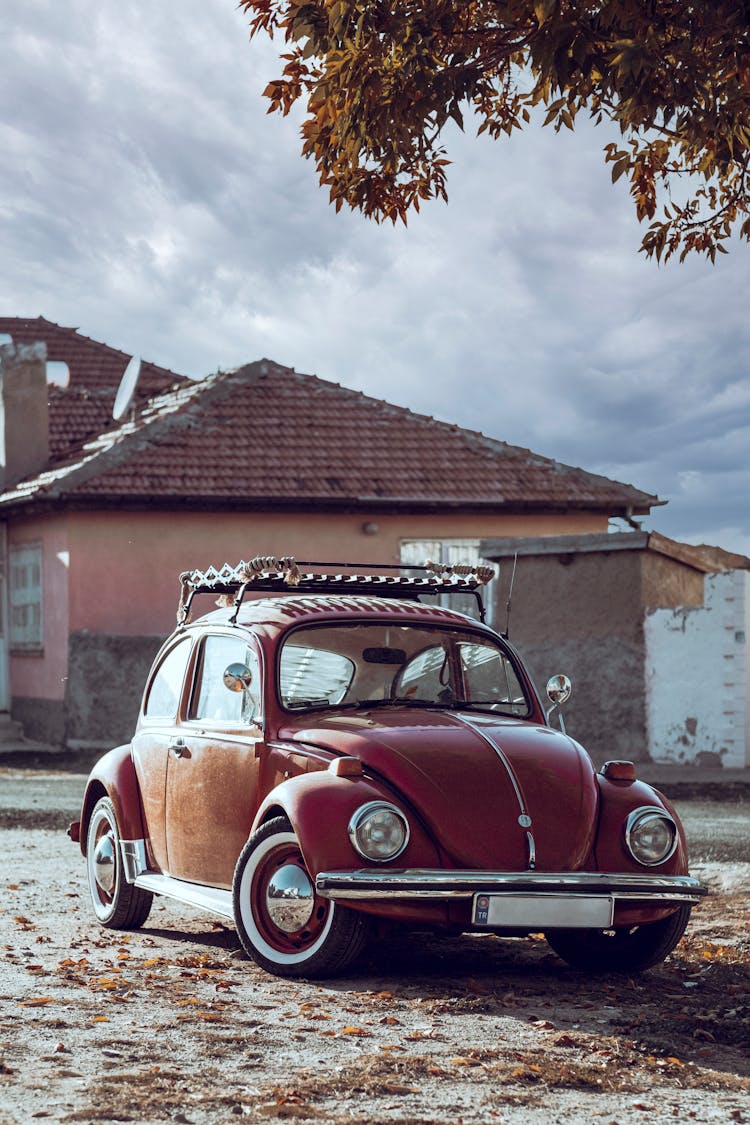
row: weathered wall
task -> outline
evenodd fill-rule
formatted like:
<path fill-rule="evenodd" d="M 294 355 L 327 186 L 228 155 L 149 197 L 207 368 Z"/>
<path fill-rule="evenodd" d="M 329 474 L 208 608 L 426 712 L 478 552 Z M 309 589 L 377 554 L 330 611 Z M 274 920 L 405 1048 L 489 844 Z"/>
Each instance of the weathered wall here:
<path fill-rule="evenodd" d="M 641 606 L 645 609 L 682 606 L 702 606 L 704 597 L 704 574 L 668 557 L 653 551 L 643 551 L 642 556 L 642 575 Z"/>
<path fill-rule="evenodd" d="M 130 740 L 134 730 L 147 673 L 163 640 L 163 636 L 114 636 L 81 632 L 70 635 L 68 651 L 68 673 L 64 698 L 53 700 L 31 696 L 15 696 L 12 703 L 12 716 L 22 724 L 27 738 L 54 746 L 66 746 L 72 749 L 108 748 Z"/>
<path fill-rule="evenodd" d="M 649 759 L 646 684 L 644 678 L 645 646 L 643 627 L 645 609 L 656 606 L 702 605 L 703 573 L 647 547 L 649 537 L 643 532 L 611 537 L 611 550 L 605 543 L 559 542 L 519 541 L 504 549 L 502 543 L 486 543 L 483 550 L 488 558 L 505 557 L 504 579 L 496 591 L 496 623 L 503 628 L 512 550 L 519 550 L 509 635 L 523 653 L 542 696 L 549 676 L 560 671 L 570 676 L 574 691 L 564 711 L 567 730 L 584 745 L 597 763 L 613 757 L 641 761 Z"/>
<path fill-rule="evenodd" d="M 568 732 L 583 744 L 598 764 L 609 758 L 646 759 L 646 714 L 642 672 L 643 646 L 640 606 L 642 583 L 640 553 L 633 551 L 518 558 L 512 602 L 509 636 L 524 657 L 542 695 L 549 675 L 561 672 L 571 677 L 573 693 L 563 711 Z M 496 594 L 498 627 L 504 627 L 508 578 Z"/>
<path fill-rule="evenodd" d="M 750 574 L 742 570 L 707 576 L 705 605 L 654 610 L 646 615 L 645 628 L 649 752 L 655 760 L 682 763 L 715 764 L 738 769 L 750 764 L 750 671 L 747 654 L 748 620 L 750 616 Z"/>
<path fill-rule="evenodd" d="M 13 696 L 11 702 L 11 717 L 22 725 L 24 737 L 54 747 L 61 747 L 65 745 L 66 717 L 64 700 L 53 700 L 29 696 Z"/>
<path fill-rule="evenodd" d="M 113 746 L 129 741 L 134 731 L 147 674 L 164 638 L 160 636 L 116 636 L 78 632 L 71 634 L 69 644 L 69 674 L 65 708 L 65 743 L 72 748 L 85 748 L 90 745 Z"/>

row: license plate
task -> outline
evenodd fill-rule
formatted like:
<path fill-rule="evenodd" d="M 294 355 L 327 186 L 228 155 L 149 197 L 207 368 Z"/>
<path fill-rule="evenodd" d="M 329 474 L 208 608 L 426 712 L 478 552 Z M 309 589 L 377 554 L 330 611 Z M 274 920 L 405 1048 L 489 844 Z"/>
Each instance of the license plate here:
<path fill-rule="evenodd" d="M 552 928 L 588 928 L 605 929 L 612 926 L 614 911 L 614 899 L 610 896 L 598 895 L 510 894 L 478 894 L 474 896 L 472 921 L 476 926 L 523 928 L 544 930 Z"/>

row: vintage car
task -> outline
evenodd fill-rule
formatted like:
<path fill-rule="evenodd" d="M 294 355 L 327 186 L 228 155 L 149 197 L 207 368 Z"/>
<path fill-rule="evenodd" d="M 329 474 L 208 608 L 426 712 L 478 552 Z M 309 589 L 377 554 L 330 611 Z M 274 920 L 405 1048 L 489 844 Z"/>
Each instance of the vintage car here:
<path fill-rule="evenodd" d="M 304 571 L 293 559 L 264 559 L 184 574 L 177 630 L 164 644 L 151 668 L 133 741 L 106 753 L 89 776 L 80 819 L 69 829 L 86 858 L 93 909 L 102 925 L 120 930 L 142 926 L 156 894 L 170 897 L 233 921 L 246 953 L 265 969 L 281 976 L 325 976 L 349 966 L 374 928 L 392 926 L 521 935 L 543 932 L 551 948 L 572 965 L 590 971 L 640 971 L 661 961 L 675 947 L 704 888 L 688 875 L 685 836 L 674 810 L 659 792 L 637 779 L 631 762 L 610 761 L 597 773 L 587 753 L 549 717 L 570 691 L 565 676 L 552 677 L 547 710 L 509 640 L 485 624 L 480 588 L 492 572 L 469 568 L 377 568 L 379 573 Z M 190 624 L 191 602 L 200 593 L 218 594 L 223 607 Z M 445 605 L 447 593 L 475 599 L 479 620 Z"/>

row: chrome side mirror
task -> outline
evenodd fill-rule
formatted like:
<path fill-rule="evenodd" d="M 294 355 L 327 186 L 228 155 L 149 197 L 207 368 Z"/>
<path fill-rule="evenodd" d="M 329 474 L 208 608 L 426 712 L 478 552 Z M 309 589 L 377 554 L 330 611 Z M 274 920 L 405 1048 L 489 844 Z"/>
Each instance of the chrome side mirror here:
<path fill-rule="evenodd" d="M 548 714 L 548 718 L 564 703 L 569 699 L 572 691 L 572 687 L 570 679 L 565 674 L 558 674 L 551 677 L 548 681 L 546 687 L 546 692 L 552 706 Z M 561 732 L 566 733 L 562 713 L 558 715 Z"/>
<path fill-rule="evenodd" d="M 252 684 L 253 678 L 252 672 L 245 664 L 239 663 L 233 663 L 226 668 L 223 674 L 223 681 L 226 688 L 231 691 L 236 692 L 242 692 L 248 690 Z"/>
<path fill-rule="evenodd" d="M 546 686 L 546 693 L 552 704 L 556 707 L 566 702 L 569 698 L 572 691 L 572 687 L 570 679 L 566 676 L 562 674 L 557 674 L 549 679 Z"/>

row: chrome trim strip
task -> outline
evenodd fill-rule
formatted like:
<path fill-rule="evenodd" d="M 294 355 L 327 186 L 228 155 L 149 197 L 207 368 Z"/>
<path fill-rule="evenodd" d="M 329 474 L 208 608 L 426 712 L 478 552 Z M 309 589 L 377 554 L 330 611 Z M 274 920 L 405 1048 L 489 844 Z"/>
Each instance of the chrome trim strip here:
<path fill-rule="evenodd" d="M 232 891 L 228 890 L 191 883 L 158 873 L 145 873 L 138 876 L 135 882 L 137 887 L 165 897 L 171 898 L 201 910 L 207 910 L 222 917 L 233 919 Z"/>
<path fill-rule="evenodd" d="M 316 891 L 322 897 L 336 899 L 367 899 L 469 897 L 476 893 L 560 892 L 613 894 L 633 899 L 661 901 L 695 901 L 707 893 L 707 889 L 694 877 L 580 872 L 564 873 L 525 872 L 520 873 L 462 870 L 411 869 L 394 871 L 361 870 L 322 872 L 316 878 Z"/>
<path fill-rule="evenodd" d="M 147 871 L 147 864 L 145 842 L 142 838 L 134 840 L 120 840 L 120 846 L 124 876 L 127 883 L 134 884 L 138 876 Z"/>
<path fill-rule="evenodd" d="M 519 822 L 523 828 L 527 829 L 526 834 L 528 849 L 528 869 L 533 870 L 535 866 L 535 845 L 532 827 L 532 819 L 528 813 L 525 803 L 525 799 L 519 782 L 511 763 L 509 759 L 498 743 L 476 723 L 462 713 L 455 713 L 454 717 L 468 727 L 490 747 L 501 761 L 512 784 L 519 805 L 520 813 Z"/>
<path fill-rule="evenodd" d="M 528 815 L 523 795 L 517 778 L 509 760 L 497 743 L 474 722 L 462 713 L 454 713 L 453 717 L 467 726 L 485 742 L 489 745 L 504 765 L 515 792 L 522 817 Z"/>

